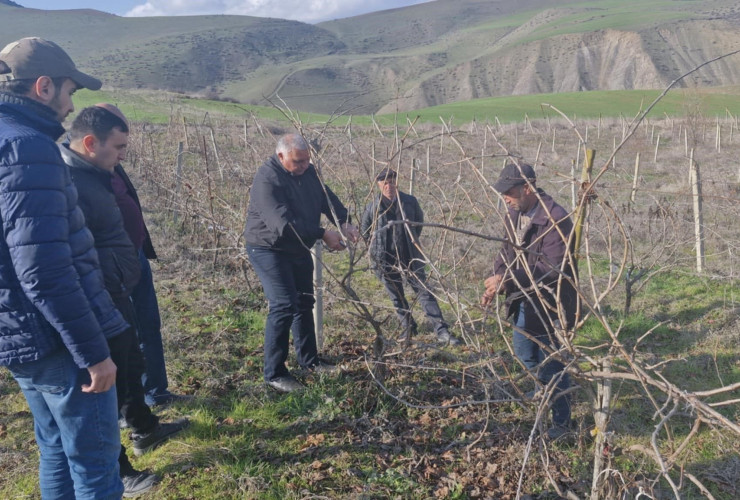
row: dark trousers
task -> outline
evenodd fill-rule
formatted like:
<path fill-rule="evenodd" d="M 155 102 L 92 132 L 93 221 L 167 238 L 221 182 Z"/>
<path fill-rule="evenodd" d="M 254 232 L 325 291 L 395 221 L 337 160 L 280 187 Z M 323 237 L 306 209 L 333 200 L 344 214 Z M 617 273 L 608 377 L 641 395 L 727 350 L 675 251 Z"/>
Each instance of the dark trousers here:
<path fill-rule="evenodd" d="M 260 280 L 269 306 L 265 329 L 264 356 L 264 379 L 268 381 L 290 374 L 285 364 L 289 351 L 289 337 L 292 330 L 293 342 L 299 365 L 305 368 L 309 368 L 319 363 L 313 315 L 314 298 L 313 283 L 313 265 L 311 254 L 307 251 L 296 254 L 288 254 L 266 248 L 247 246 L 248 257 Z"/>
<path fill-rule="evenodd" d="M 416 294 L 426 316 L 433 324 L 435 332 L 439 334 L 448 329 L 448 325 L 445 321 L 437 301 L 433 295 L 426 287 L 426 276 L 423 268 L 413 272 L 405 266 L 401 269 L 388 263 L 379 265 L 378 275 L 392 301 L 398 317 L 404 330 L 417 329 L 417 324 L 412 315 L 409 304 L 405 296 L 403 285 L 404 278 Z"/>
<path fill-rule="evenodd" d="M 542 349 L 538 343 L 516 330 L 523 330 L 534 336 L 543 344 L 552 348 L 557 349 L 547 333 L 534 334 L 525 326 L 526 307 L 532 307 L 523 301 L 516 317 L 516 326 L 513 332 L 513 345 L 514 353 L 526 368 L 532 372 L 543 385 L 547 385 L 553 377 L 562 375 L 556 387 L 550 404 L 552 412 L 553 424 L 567 426 L 571 421 L 570 396 L 559 394 L 570 387 L 569 375 L 563 372 L 565 367 L 560 361 L 553 359 L 543 363 L 548 354 Z"/>
<path fill-rule="evenodd" d="M 152 430 L 158 423 L 158 417 L 154 416 L 145 402 L 141 377 L 145 367 L 144 358 L 139 348 L 136 330 L 132 327 L 120 334 L 108 340 L 111 358 L 117 367 L 116 380 L 116 392 L 119 412 L 127 422 L 129 427 L 136 433 L 146 433 Z M 132 325 L 136 324 L 132 303 L 128 297 L 113 298 L 114 303 L 128 323 Z M 122 445 L 119 457 L 119 465 L 122 476 L 132 473 L 133 469 L 126 455 L 124 447 Z"/>

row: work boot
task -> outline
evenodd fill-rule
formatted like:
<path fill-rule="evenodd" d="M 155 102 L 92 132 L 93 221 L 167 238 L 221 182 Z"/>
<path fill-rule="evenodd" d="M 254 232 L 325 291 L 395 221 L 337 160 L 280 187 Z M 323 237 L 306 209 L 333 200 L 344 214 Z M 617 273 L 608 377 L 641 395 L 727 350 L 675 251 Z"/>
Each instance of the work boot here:
<path fill-rule="evenodd" d="M 437 332 L 437 339 L 439 343 L 444 344 L 448 344 L 451 346 L 457 346 L 461 344 L 461 340 L 450 333 L 448 329 L 445 328 Z"/>
<path fill-rule="evenodd" d="M 277 377 L 273 379 L 265 382 L 267 385 L 277 391 L 283 393 L 288 393 L 300 390 L 305 387 L 292 376 L 293 375 L 288 374 L 288 375 Z"/>
<path fill-rule="evenodd" d="M 310 371 L 316 374 L 332 374 L 337 373 L 341 371 L 339 367 L 329 362 L 322 359 L 320 359 L 316 364 L 309 368 Z"/>

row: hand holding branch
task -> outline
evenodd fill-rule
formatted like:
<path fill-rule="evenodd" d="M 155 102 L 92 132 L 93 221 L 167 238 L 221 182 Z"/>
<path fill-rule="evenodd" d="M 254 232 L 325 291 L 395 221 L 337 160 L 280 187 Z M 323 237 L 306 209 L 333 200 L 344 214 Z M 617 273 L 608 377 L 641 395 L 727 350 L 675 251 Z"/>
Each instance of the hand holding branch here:
<path fill-rule="evenodd" d="M 481 299 L 481 305 L 485 307 L 489 305 L 493 300 L 495 296 L 503 291 L 502 287 L 503 279 L 503 275 L 493 275 L 485 280 L 484 284 L 485 288 L 485 291 Z"/>

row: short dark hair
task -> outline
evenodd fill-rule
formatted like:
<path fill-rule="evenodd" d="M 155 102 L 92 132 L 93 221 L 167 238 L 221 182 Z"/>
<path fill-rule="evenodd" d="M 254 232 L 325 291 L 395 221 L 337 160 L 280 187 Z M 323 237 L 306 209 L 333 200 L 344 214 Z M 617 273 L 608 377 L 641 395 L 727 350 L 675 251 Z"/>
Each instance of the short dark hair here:
<path fill-rule="evenodd" d="M 69 131 L 69 136 L 71 141 L 79 140 L 87 135 L 93 135 L 102 142 L 106 141 L 110 135 L 114 128 L 119 128 L 121 132 L 128 133 L 130 129 L 125 122 L 119 117 L 113 113 L 101 107 L 96 106 L 92 106 L 83 109 L 74 120 Z"/>
<path fill-rule="evenodd" d="M 37 79 L 18 79 L 20 80 L 0 81 L 0 91 L 12 94 L 14 95 L 27 96 L 31 90 Z M 51 79 L 56 89 L 60 89 L 68 77 L 53 77 Z"/>

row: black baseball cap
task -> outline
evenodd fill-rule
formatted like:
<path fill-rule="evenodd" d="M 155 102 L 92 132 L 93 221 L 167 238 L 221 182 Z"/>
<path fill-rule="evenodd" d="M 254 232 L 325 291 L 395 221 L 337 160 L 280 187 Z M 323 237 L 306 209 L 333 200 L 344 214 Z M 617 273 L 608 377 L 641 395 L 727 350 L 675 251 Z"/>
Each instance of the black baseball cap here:
<path fill-rule="evenodd" d="M 507 163 L 504 167 L 500 174 L 499 178 L 493 186 L 496 191 L 502 194 L 514 187 L 525 184 L 528 182 L 533 183 L 536 181 L 536 174 L 532 166 L 524 163 L 514 164 L 516 163 Z"/>
<path fill-rule="evenodd" d="M 71 79 L 80 87 L 98 91 L 102 85 L 101 81 L 78 70 L 69 55 L 55 43 L 38 37 L 28 37 L 12 42 L 0 51 L 0 81 L 25 80 L 34 80 L 42 76 L 53 78 L 67 77 Z"/>

